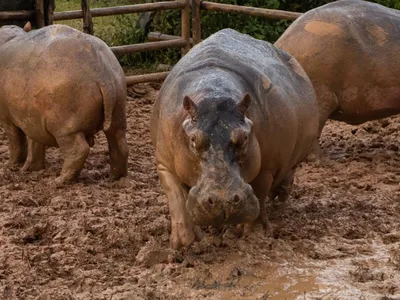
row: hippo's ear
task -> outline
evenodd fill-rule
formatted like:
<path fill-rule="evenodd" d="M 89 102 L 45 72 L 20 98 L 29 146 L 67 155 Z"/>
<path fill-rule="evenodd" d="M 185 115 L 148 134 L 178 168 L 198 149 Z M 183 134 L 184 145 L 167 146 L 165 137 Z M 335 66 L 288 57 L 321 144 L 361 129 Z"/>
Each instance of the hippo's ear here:
<path fill-rule="evenodd" d="M 27 32 L 31 31 L 32 29 L 31 23 L 28 21 L 23 28 L 24 31 Z"/>
<path fill-rule="evenodd" d="M 183 100 L 183 106 L 188 112 L 192 119 L 196 119 L 197 115 L 197 107 L 195 103 L 193 101 L 189 96 L 185 96 Z"/>
<path fill-rule="evenodd" d="M 249 94 L 247 92 L 239 103 L 237 107 L 238 107 L 239 111 L 243 113 L 244 114 L 250 106 L 251 104 L 251 98 Z"/>

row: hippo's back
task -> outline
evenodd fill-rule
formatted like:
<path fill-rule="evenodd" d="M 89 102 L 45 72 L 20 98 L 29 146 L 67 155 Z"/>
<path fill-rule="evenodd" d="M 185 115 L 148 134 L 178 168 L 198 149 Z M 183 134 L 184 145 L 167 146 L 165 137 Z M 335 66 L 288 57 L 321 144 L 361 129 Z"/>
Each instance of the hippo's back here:
<path fill-rule="evenodd" d="M 163 85 L 158 101 L 168 101 L 166 109 L 175 109 L 180 105 L 184 94 L 196 94 L 196 91 L 208 91 L 218 98 L 218 93 L 223 93 L 227 90 L 234 93 L 238 89 L 238 93 L 249 92 L 254 95 L 260 106 L 264 105 L 267 100 L 265 96 L 269 91 L 267 87 L 274 87 L 275 95 L 280 94 L 281 98 L 291 99 L 293 105 L 307 105 L 308 98 L 300 101 L 301 95 L 310 94 L 312 88 L 308 78 L 301 68 L 289 54 L 267 42 L 259 40 L 231 29 L 223 29 L 208 38 L 196 46 L 178 62 L 169 75 Z M 175 107 L 171 102 L 172 97 L 175 101 Z M 242 83 L 240 88 L 238 82 Z"/>
<path fill-rule="evenodd" d="M 327 4 L 307 12 L 296 20 L 278 40 L 275 45 L 293 55 L 300 63 L 313 83 L 317 93 L 322 118 L 320 122 L 325 122 L 325 115 L 329 115 L 333 119 L 344 121 L 353 124 L 358 124 L 366 121 L 391 115 L 400 110 L 398 80 L 400 73 L 400 62 L 397 58 L 400 51 L 400 12 L 371 2 L 358 0 L 342 0 Z"/>
<path fill-rule="evenodd" d="M 396 37 L 400 37 L 400 12 L 375 3 L 359 0 L 340 0 L 321 6 L 309 11 L 296 20 L 275 44 L 280 45 L 281 41 L 290 35 L 295 35 L 296 32 L 304 31 L 314 36 L 319 39 L 329 39 L 333 40 L 342 39 L 350 43 L 355 43 L 369 47 L 374 46 L 380 47 L 387 42 L 390 42 L 389 36 Z M 298 42 L 303 43 L 299 39 Z"/>
<path fill-rule="evenodd" d="M 75 76 L 80 75 L 84 72 L 89 77 L 93 76 L 100 78 L 104 74 L 110 71 L 116 74 L 121 75 L 122 70 L 115 56 L 106 44 L 98 38 L 81 32 L 68 26 L 58 24 L 49 26 L 23 34 L 17 36 L 5 44 L 0 48 L 1 52 L 0 64 L 3 68 L 12 65 L 16 68 L 23 69 L 28 73 L 32 71 L 39 73 L 41 70 L 49 72 L 50 70 L 58 74 L 65 73 L 65 75 Z M 104 72 L 104 66 L 107 66 L 107 72 Z"/>

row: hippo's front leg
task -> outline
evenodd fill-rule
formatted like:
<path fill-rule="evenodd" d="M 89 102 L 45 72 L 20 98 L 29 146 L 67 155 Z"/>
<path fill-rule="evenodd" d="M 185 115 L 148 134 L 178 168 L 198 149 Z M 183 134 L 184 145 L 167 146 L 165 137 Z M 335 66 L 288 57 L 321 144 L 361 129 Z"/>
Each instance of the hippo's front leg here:
<path fill-rule="evenodd" d="M 177 176 L 173 174 L 162 164 L 157 164 L 158 172 L 162 186 L 168 200 L 171 219 L 171 226 L 170 247 L 173 249 L 178 249 L 189 245 L 196 239 L 201 241 L 202 233 L 200 228 L 192 223 L 186 209 L 186 204 L 188 192 L 188 188 L 181 183 Z"/>
<path fill-rule="evenodd" d="M 40 143 L 36 142 L 29 138 L 27 138 L 28 144 L 28 152 L 26 160 L 24 165 L 22 169 L 22 171 L 37 171 L 45 168 L 45 145 L 44 145 Z"/>
<path fill-rule="evenodd" d="M 258 175 L 251 183 L 254 193 L 259 200 L 259 204 L 260 210 L 258 218 L 250 224 L 245 224 L 246 226 L 244 228 L 245 233 L 252 231 L 255 224 L 261 223 L 266 233 L 269 233 L 270 230 L 269 221 L 266 209 L 266 198 L 270 191 L 273 181 L 273 177 L 271 172 L 265 171 L 261 171 Z"/>

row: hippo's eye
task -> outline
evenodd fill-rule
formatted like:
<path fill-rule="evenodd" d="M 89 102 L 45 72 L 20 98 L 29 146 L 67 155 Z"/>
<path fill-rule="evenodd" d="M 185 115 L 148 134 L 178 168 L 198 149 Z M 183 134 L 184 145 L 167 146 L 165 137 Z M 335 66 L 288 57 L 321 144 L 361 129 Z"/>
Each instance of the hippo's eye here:
<path fill-rule="evenodd" d="M 200 130 L 195 129 L 190 135 L 189 133 L 189 143 L 191 150 L 195 153 L 193 154 L 199 155 L 203 150 L 204 152 L 206 145 L 207 147 L 208 140 L 204 133 Z"/>

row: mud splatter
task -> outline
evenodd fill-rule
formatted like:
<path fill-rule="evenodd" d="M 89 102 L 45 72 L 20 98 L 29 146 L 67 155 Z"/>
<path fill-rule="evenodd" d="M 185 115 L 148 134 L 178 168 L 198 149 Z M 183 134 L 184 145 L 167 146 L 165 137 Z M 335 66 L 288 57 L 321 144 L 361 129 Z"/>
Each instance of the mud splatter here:
<path fill-rule="evenodd" d="M 343 31 L 339 26 L 325 22 L 319 21 L 311 21 L 305 25 L 305 30 L 311 33 L 321 36 L 339 36 L 343 35 Z"/>
<path fill-rule="evenodd" d="M 386 43 L 388 39 L 388 33 L 381 27 L 377 25 L 374 25 L 367 28 L 367 29 L 369 33 L 379 46 L 384 46 Z"/>

